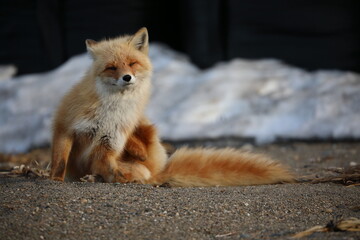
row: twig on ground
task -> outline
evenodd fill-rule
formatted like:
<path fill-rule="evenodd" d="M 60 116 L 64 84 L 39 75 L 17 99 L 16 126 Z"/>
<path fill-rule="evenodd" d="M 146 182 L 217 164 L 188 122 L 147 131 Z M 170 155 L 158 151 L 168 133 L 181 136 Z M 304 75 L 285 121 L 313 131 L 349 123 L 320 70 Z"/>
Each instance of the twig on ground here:
<path fill-rule="evenodd" d="M 50 175 L 50 171 L 46 169 L 46 170 L 36 167 L 30 167 L 23 164 L 19 166 L 15 166 L 11 171 L 1 172 L 1 175 L 11 177 L 25 176 L 30 177 L 35 177 L 48 178 Z"/>
<path fill-rule="evenodd" d="M 350 218 L 348 219 L 344 219 L 337 222 L 331 221 L 325 226 L 316 226 L 306 230 L 298 233 L 292 236 L 292 238 L 300 238 L 308 236 L 316 232 L 327 232 L 348 231 L 360 231 L 360 219 L 354 218 Z"/>
<path fill-rule="evenodd" d="M 225 237 L 232 236 L 238 233 L 236 232 L 231 232 L 229 233 L 223 234 L 219 234 L 214 237 L 219 238 Z"/>

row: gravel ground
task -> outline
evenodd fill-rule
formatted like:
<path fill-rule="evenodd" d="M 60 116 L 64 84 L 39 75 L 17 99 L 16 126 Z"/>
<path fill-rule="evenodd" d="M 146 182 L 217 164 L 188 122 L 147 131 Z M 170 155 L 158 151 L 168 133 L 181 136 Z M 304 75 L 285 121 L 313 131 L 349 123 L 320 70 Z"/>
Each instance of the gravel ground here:
<path fill-rule="evenodd" d="M 78 183 L 61 183 L 39 178 L 1 176 L 0 181 L 0 239 L 289 239 L 292 235 L 317 225 L 325 225 L 331 221 L 352 217 L 360 218 L 360 186 L 355 186 L 351 179 L 316 184 L 306 183 L 235 187 L 181 188 L 171 188 L 132 184 Z M 337 176 L 342 169 L 360 165 L 360 143 L 289 143 L 269 145 L 258 147 L 231 139 L 214 141 L 187 142 L 188 145 L 225 146 L 243 147 L 256 152 L 265 152 L 289 165 L 301 179 L 331 177 Z M 316 233 L 301 239 L 360 239 L 360 232 L 327 232 Z M 44 150 L 44 155 L 48 157 L 48 150 Z M 175 143 L 176 147 L 185 143 Z M 347 183 L 348 186 L 335 182 Z"/>

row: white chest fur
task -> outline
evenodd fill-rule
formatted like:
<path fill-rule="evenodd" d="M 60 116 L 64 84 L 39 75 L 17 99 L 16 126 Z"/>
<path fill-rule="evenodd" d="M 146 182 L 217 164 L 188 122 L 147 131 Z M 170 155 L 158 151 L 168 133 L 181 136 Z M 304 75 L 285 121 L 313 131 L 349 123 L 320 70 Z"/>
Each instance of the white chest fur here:
<path fill-rule="evenodd" d="M 134 127 L 138 120 L 138 107 L 133 98 L 126 98 L 126 96 L 114 94 L 101 98 L 101 102 L 92 115 L 91 118 L 85 117 L 77 121 L 74 125 L 75 132 L 81 134 L 85 134 L 91 137 L 92 141 L 92 145 L 89 150 L 96 145 L 101 144 L 115 151 L 121 151 L 123 148 L 126 141 L 126 133 Z"/>

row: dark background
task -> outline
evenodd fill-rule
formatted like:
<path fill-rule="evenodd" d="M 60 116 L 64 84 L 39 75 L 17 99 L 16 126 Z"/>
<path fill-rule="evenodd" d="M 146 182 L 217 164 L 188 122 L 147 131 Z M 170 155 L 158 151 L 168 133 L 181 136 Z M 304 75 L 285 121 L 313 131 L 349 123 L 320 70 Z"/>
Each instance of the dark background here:
<path fill-rule="evenodd" d="M 250 59 L 267 58 L 278 58 L 290 64 L 310 70 L 323 69 L 340 69 L 360 72 L 360 0 L 354 0 L 191 0 L 71 0 L 0 0 L 0 7 L 0 64 L 15 64 L 19 69 L 19 74 L 44 71 L 56 67 L 72 56 L 85 51 L 84 39 L 91 38 L 97 40 L 107 37 L 112 37 L 127 33 L 133 33 L 142 26 L 148 27 L 151 41 L 161 41 L 175 49 L 189 55 L 192 61 L 202 68 L 207 68 L 219 61 L 238 57 Z"/>

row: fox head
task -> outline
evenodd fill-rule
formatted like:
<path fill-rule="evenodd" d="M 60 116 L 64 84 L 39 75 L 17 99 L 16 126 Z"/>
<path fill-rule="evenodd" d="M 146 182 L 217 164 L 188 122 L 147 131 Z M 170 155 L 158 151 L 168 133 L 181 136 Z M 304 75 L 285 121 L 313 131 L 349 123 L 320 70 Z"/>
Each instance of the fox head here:
<path fill-rule="evenodd" d="M 97 42 L 93 40 L 87 39 L 86 42 L 87 49 L 93 59 L 93 65 L 91 69 L 91 74 L 93 75 L 97 85 L 101 88 L 111 91 L 121 91 L 138 88 L 142 85 L 148 85 L 151 77 L 152 68 L 148 53 L 149 46 L 147 29 L 144 26 L 133 35 L 122 36 L 117 38 L 104 40 Z"/>

